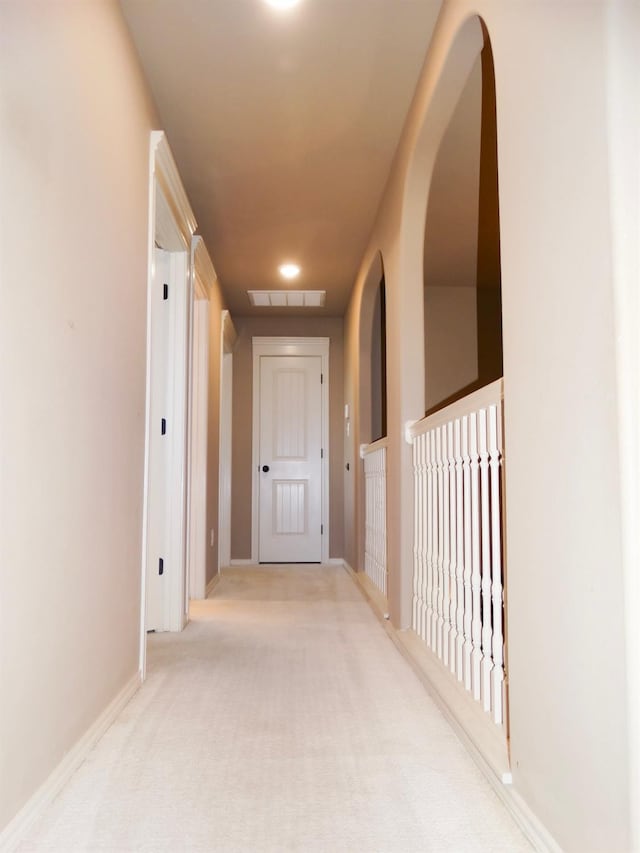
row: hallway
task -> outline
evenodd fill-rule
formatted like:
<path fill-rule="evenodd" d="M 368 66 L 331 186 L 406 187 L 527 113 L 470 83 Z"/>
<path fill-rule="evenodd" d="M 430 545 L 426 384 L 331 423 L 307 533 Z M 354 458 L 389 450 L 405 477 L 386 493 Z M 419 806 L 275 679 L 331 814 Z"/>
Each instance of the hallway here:
<path fill-rule="evenodd" d="M 147 681 L 18 849 L 23 851 L 232 851 L 347 851 L 351 853 L 525 851 L 529 846 L 412 671 L 391 642 L 350 575 L 340 566 L 288 566 L 227 569 L 211 599 L 192 603 L 191 622 L 183 633 L 149 635 Z"/>

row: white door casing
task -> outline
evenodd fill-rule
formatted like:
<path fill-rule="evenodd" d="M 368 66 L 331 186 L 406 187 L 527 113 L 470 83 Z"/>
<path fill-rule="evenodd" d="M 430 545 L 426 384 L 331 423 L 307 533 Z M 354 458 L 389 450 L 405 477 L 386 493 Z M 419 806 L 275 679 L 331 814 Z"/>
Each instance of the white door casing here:
<path fill-rule="evenodd" d="M 196 223 L 164 133 L 153 130 L 150 140 L 150 162 L 147 306 L 147 357 L 141 579 L 140 656 L 140 677 L 145 678 L 147 630 L 181 630 L 185 623 L 186 565 L 187 400 L 190 280 L 190 246 Z M 163 363 L 168 367 L 163 380 L 154 376 L 154 364 Z M 154 297 L 162 298 L 164 315 L 157 332 L 159 302 Z M 164 274 L 162 282 L 155 273 L 158 260 Z M 159 407 L 166 404 L 166 414 L 161 414 Z M 163 560 L 163 572 L 160 576 L 160 556 Z M 164 436 L 162 430 L 162 418 L 166 421 Z M 157 253 L 158 248 L 165 250 L 164 255 Z M 159 400 L 153 399 L 156 392 L 160 394 Z"/>
<path fill-rule="evenodd" d="M 207 543 L 206 524 L 208 399 L 209 314 L 209 301 L 204 298 L 196 298 L 193 305 L 192 340 L 192 357 L 190 445 L 189 520 L 189 545 L 188 558 L 189 594 L 192 599 L 205 599 L 206 577 L 206 547 Z"/>
<path fill-rule="evenodd" d="M 149 435 L 149 480 L 152 490 L 153 499 L 149 507 L 148 520 L 146 606 L 145 622 L 146 630 L 159 630 L 164 623 L 164 577 L 155 570 L 167 557 L 167 534 L 169 514 L 168 496 L 169 478 L 169 444 L 166 438 L 166 418 L 169 405 L 169 361 L 170 315 L 164 300 L 164 285 L 171 279 L 171 253 L 156 247 L 154 255 L 153 278 L 151 297 L 151 320 L 153 335 L 153 344 L 151 357 L 150 398 L 150 421 L 154 426 Z"/>
<path fill-rule="evenodd" d="M 229 566 L 231 561 L 231 509 L 232 475 L 232 437 L 233 427 L 232 420 L 233 350 L 237 336 L 229 311 L 225 309 L 222 313 L 221 320 L 220 361 L 220 418 L 219 441 L 219 509 L 218 532 L 218 566 L 220 570 Z"/>
<path fill-rule="evenodd" d="M 253 562 L 326 562 L 329 556 L 328 423 L 328 368 L 329 338 L 253 338 L 254 370 L 253 406 L 254 452 L 252 558 Z"/>
<path fill-rule="evenodd" d="M 155 254 L 157 261 L 152 289 L 151 306 L 152 333 L 150 360 L 148 455 L 149 459 L 146 580 L 147 605 L 145 615 L 145 631 L 181 631 L 185 623 L 186 571 L 186 543 L 187 417 L 188 253 L 181 251 L 165 251 L 156 247 Z"/>
<path fill-rule="evenodd" d="M 202 237 L 194 235 L 191 246 L 191 327 L 189 397 L 189 472 L 187 517 L 188 521 L 188 543 L 187 556 L 188 578 L 188 595 L 185 602 L 185 613 L 188 613 L 189 599 L 203 599 L 206 595 L 206 567 L 209 538 L 207 531 L 208 445 L 209 405 L 210 308 L 211 290 L 216 280 L 216 273 Z"/>

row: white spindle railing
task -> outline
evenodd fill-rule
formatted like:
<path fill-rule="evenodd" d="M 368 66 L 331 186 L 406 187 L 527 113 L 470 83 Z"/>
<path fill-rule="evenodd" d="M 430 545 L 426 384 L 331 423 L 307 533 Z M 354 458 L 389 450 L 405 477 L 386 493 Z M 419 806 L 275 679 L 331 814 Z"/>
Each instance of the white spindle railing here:
<path fill-rule="evenodd" d="M 386 449 L 387 441 L 383 438 L 369 445 L 361 445 L 361 456 L 364 460 L 365 492 L 365 574 L 382 594 L 387 596 L 387 555 L 386 532 Z"/>
<path fill-rule="evenodd" d="M 499 725 L 504 721 L 503 547 L 502 536 L 503 382 L 498 380 L 438 412 L 410 426 L 407 435 L 413 446 L 415 513 L 413 598 L 413 628 L 442 663 L 465 687 Z"/>

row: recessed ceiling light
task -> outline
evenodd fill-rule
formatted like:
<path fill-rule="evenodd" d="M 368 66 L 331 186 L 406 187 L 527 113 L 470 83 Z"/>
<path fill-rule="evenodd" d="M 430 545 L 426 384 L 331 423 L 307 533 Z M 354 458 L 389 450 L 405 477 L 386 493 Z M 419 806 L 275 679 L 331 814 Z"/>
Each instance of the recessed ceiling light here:
<path fill-rule="evenodd" d="M 300 273 L 301 269 L 297 264 L 291 263 L 286 263 L 279 266 L 279 271 L 282 277 L 289 280 L 295 279 Z"/>
<path fill-rule="evenodd" d="M 267 4 L 274 8 L 279 9 L 287 9 L 292 7 L 298 4 L 299 0 L 266 0 Z"/>

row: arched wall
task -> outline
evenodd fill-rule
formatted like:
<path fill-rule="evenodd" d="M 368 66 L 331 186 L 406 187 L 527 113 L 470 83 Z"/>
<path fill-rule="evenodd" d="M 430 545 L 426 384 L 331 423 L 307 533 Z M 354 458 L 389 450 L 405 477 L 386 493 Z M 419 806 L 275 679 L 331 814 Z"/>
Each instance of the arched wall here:
<path fill-rule="evenodd" d="M 384 272 L 382 253 L 373 248 L 362 265 L 364 272 L 360 287 L 352 298 L 345 320 L 345 334 L 358 341 L 354 350 L 345 351 L 345 402 L 349 410 L 349 435 L 345 435 L 345 474 L 344 483 L 345 505 L 345 559 L 354 570 L 363 570 L 364 550 L 364 478 L 359 455 L 359 445 L 371 441 L 371 340 L 376 291 Z"/>
<path fill-rule="evenodd" d="M 372 418 L 373 397 L 372 380 L 372 364 L 371 355 L 373 340 L 373 327 L 377 296 L 380 283 L 384 275 L 384 266 L 381 252 L 377 252 L 367 274 L 361 300 L 359 328 L 360 344 L 360 362 L 362 366 L 362 370 L 359 388 L 360 392 L 359 408 L 360 414 L 359 443 L 367 443 L 378 437 L 373 435 Z"/>
<path fill-rule="evenodd" d="M 483 46 L 481 15 L 491 39 L 495 68 L 499 157 L 507 492 L 508 654 L 513 790 L 524 809 L 543 824 L 563 850 L 631 849 L 620 506 L 617 437 L 614 299 L 609 222 L 610 184 L 606 120 L 607 12 L 602 4 L 544 4 L 531 0 L 513 4 L 461 0 L 443 5 L 345 321 L 348 395 L 357 394 L 360 302 L 374 250 L 384 254 L 387 302 L 388 441 L 388 544 L 390 616 L 397 627 L 408 625 L 412 566 L 413 501 L 410 450 L 403 437 L 405 422 L 420 418 L 425 408 L 422 332 L 422 247 L 429 179 L 440 140 L 471 67 Z M 355 459 L 355 444 L 347 442 L 347 456 Z"/>

